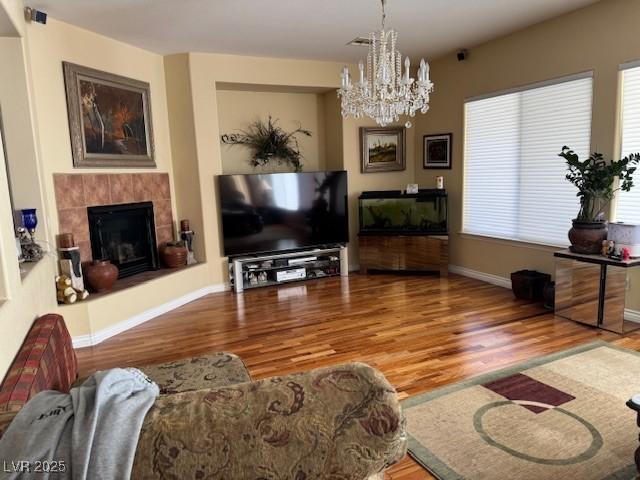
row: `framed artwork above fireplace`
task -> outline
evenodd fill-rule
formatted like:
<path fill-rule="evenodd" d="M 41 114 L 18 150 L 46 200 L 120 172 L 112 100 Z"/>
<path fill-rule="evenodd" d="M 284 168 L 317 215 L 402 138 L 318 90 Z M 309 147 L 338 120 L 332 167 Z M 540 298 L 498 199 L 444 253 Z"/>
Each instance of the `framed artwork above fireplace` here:
<path fill-rule="evenodd" d="M 63 62 L 70 132 L 74 167 L 119 167 L 156 167 L 155 161 L 150 101 L 150 87 L 148 83 L 70 63 Z"/>

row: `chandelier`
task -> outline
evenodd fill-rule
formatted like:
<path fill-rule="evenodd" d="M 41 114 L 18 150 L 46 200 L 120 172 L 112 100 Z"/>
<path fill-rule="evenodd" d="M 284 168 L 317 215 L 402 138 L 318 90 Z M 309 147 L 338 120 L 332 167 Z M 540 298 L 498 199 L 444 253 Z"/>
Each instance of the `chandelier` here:
<path fill-rule="evenodd" d="M 418 81 L 410 77 L 410 61 L 407 56 L 404 61 L 404 73 L 401 68 L 402 56 L 396 48 L 398 33 L 393 29 L 385 30 L 386 14 L 385 10 L 386 0 L 382 0 L 382 27 L 380 31 L 369 33 L 369 51 L 366 61 L 366 73 L 363 61 L 359 61 L 359 82 L 353 83 L 348 68 L 344 67 L 341 74 L 341 87 L 338 91 L 338 95 L 341 99 L 341 116 L 359 118 L 365 115 L 373 119 L 382 127 L 394 122 L 398 122 L 401 115 L 415 116 L 416 112 L 426 113 L 429 108 L 429 95 L 433 88 L 433 84 L 429 78 L 429 65 L 422 58 L 418 72 Z M 411 123 L 407 122 L 406 126 L 410 127 Z"/>

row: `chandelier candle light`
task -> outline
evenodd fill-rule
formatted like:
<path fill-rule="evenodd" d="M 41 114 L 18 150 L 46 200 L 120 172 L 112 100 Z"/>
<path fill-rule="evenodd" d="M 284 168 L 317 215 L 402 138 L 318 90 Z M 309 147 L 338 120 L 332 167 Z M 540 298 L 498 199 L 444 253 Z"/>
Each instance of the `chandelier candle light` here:
<path fill-rule="evenodd" d="M 382 127 L 394 122 L 398 122 L 401 115 L 415 116 L 416 112 L 426 113 L 429 108 L 429 95 L 433 90 L 433 84 L 429 78 L 429 65 L 423 58 L 420 63 L 417 81 L 410 77 L 410 59 L 406 57 L 404 63 L 404 74 L 401 67 L 402 57 L 396 46 L 398 33 L 393 29 L 385 30 L 386 14 L 385 10 L 386 0 L 382 0 L 382 30 L 368 34 L 370 42 L 366 65 L 366 76 L 364 61 L 359 61 L 359 81 L 353 84 L 348 67 L 344 67 L 341 74 L 341 87 L 338 91 L 341 101 L 342 116 L 359 118 L 365 115 L 373 119 Z M 410 127 L 411 123 L 407 122 L 406 126 Z"/>

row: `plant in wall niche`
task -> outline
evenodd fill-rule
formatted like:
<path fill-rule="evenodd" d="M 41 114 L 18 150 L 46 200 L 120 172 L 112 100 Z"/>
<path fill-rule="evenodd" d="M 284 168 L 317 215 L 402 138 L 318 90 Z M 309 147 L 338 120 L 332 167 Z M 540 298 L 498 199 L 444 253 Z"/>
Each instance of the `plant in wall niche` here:
<path fill-rule="evenodd" d="M 249 163 L 254 167 L 269 165 L 273 160 L 280 164 L 286 164 L 293 168 L 296 173 L 302 171 L 303 166 L 301 162 L 303 157 L 300 152 L 296 135 L 300 134 L 311 137 L 311 132 L 300 127 L 290 132 L 285 132 L 270 115 L 266 123 L 260 120 L 251 123 L 247 129 L 235 134 L 222 136 L 222 142 L 234 145 L 244 145 L 252 150 L 252 156 Z"/>
<path fill-rule="evenodd" d="M 640 160 L 640 153 L 635 153 L 617 161 L 606 161 L 601 153 L 594 153 L 587 159 L 582 162 L 574 151 L 565 146 L 559 156 L 566 160 L 568 167 L 567 180 L 577 187 L 578 191 L 577 195 L 580 199 L 580 208 L 577 218 L 573 220 L 573 227 L 568 234 L 571 242 L 571 250 L 577 253 L 599 253 L 602 247 L 602 243 L 607 237 L 607 228 L 605 218 L 605 211 L 618 190 L 629 191 L 633 186 L 633 175 L 637 169 L 636 165 Z M 613 183 L 619 178 L 619 183 L 616 188 Z"/>

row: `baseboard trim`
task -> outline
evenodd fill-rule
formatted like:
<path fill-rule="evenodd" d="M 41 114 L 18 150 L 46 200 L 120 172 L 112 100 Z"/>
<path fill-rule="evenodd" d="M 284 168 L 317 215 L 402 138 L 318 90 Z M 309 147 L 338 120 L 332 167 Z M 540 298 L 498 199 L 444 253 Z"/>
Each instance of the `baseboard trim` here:
<path fill-rule="evenodd" d="M 210 294 L 223 292 L 229 289 L 229 284 L 217 284 L 205 287 L 182 296 L 158 306 L 142 312 L 116 324 L 93 333 L 84 335 L 76 336 L 72 338 L 73 348 L 81 348 L 94 346 L 116 335 L 173 310 L 193 301 Z"/>
<path fill-rule="evenodd" d="M 628 321 L 639 323 L 640 323 L 640 311 L 636 310 L 629 309 L 625 309 L 624 315 L 624 319 Z"/>
<path fill-rule="evenodd" d="M 485 273 L 462 267 L 453 265 L 449 265 L 449 271 L 452 273 L 479 280 L 501 287 L 511 289 L 511 281 L 507 278 Z M 640 323 L 640 310 L 625 309 L 624 316 L 624 320 Z"/>
<path fill-rule="evenodd" d="M 453 265 L 449 265 L 448 270 L 452 273 L 479 280 L 491 284 L 505 288 L 510 289 L 512 288 L 510 279 L 503 277 L 478 271 L 464 267 Z"/>

